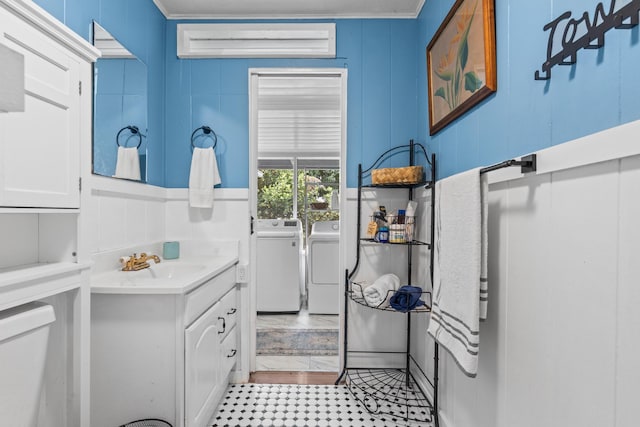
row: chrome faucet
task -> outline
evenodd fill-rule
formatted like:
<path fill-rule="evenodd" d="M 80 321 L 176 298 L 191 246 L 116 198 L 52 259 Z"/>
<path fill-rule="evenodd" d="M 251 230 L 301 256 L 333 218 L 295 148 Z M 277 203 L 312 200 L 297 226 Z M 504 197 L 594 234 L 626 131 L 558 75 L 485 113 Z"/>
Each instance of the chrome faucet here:
<path fill-rule="evenodd" d="M 135 253 L 127 258 L 121 258 L 122 266 L 122 271 L 136 271 L 150 267 L 149 260 L 153 260 L 156 264 L 161 262 L 160 258 L 156 255 L 148 255 L 145 253 L 141 253 L 139 257 Z"/>

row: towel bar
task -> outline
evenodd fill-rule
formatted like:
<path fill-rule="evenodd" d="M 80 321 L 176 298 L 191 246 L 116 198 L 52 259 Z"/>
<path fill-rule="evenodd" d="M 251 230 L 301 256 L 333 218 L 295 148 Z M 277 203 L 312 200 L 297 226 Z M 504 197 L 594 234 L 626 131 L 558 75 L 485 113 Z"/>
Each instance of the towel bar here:
<path fill-rule="evenodd" d="M 507 167 L 516 166 L 521 166 L 521 173 L 535 172 L 537 167 L 537 163 L 536 154 L 533 154 L 523 157 L 519 160 L 512 159 L 504 161 L 500 163 L 480 169 L 480 173 L 482 174 L 499 169 Z"/>
<path fill-rule="evenodd" d="M 203 134 L 206 135 L 212 134 L 213 142 L 214 140 L 212 147 L 214 150 L 217 145 L 217 135 L 213 130 L 211 127 L 205 125 L 200 127 L 199 127 L 194 130 L 191 135 L 191 143 L 192 149 L 196 148 L 195 141 L 196 137 L 196 133 L 201 130 L 202 130 Z M 199 147 L 202 148 L 207 148 L 205 147 Z"/>
<path fill-rule="evenodd" d="M 136 147 L 137 148 L 141 147 L 142 139 L 142 135 L 137 126 L 126 126 L 119 130 L 116 137 L 116 142 L 117 146 L 122 147 L 126 147 L 126 142 L 125 145 L 120 145 L 119 138 L 123 131 L 128 130 L 129 130 L 131 134 L 129 138 L 134 135 L 137 135 L 138 139 L 138 143 Z"/>

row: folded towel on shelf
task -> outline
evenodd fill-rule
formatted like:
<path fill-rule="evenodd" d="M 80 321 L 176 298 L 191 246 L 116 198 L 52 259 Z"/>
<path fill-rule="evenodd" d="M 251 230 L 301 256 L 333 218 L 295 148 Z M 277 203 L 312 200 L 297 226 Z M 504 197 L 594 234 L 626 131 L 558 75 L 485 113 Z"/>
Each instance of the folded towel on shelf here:
<path fill-rule="evenodd" d="M 189 202 L 191 207 L 206 208 L 212 208 L 214 200 L 214 186 L 222 182 L 219 175 L 215 153 L 213 147 L 205 148 L 194 147 L 193 151 L 189 182 Z"/>
<path fill-rule="evenodd" d="M 134 180 L 141 180 L 139 153 L 137 147 L 127 147 L 119 146 L 118 148 L 115 172 L 114 176 L 118 178 L 122 178 Z"/>
<path fill-rule="evenodd" d="M 479 341 L 479 321 L 486 318 L 486 306 L 488 294 L 486 270 L 487 256 L 487 199 L 488 187 L 486 179 L 477 168 L 442 180 L 436 183 L 436 191 L 433 298 L 432 312 L 428 332 L 439 343 L 450 352 L 460 367 L 467 376 L 474 377 L 477 373 Z"/>
<path fill-rule="evenodd" d="M 389 291 L 394 291 L 398 289 L 400 282 L 399 278 L 394 274 L 385 274 L 376 279 L 371 285 L 363 289 L 363 296 L 367 304 L 374 307 L 382 307 L 388 305 L 388 300 L 393 293 Z"/>
<path fill-rule="evenodd" d="M 421 306 L 425 305 L 425 302 L 421 298 L 423 292 L 421 288 L 408 285 L 406 285 L 399 288 L 393 295 L 390 300 L 390 306 L 396 310 L 402 312 L 407 312 Z"/>

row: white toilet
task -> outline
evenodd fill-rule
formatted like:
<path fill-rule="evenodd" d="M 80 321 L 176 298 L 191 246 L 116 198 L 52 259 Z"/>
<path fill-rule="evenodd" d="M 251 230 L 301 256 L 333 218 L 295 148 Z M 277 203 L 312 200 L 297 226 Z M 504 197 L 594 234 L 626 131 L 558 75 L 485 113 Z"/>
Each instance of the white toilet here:
<path fill-rule="evenodd" d="M 36 425 L 37 421 L 39 402 L 43 381 L 49 331 L 49 325 L 56 320 L 53 308 L 49 305 L 37 302 L 32 302 L 0 312 L 0 418 L 2 425 L 17 427 L 32 427 Z"/>

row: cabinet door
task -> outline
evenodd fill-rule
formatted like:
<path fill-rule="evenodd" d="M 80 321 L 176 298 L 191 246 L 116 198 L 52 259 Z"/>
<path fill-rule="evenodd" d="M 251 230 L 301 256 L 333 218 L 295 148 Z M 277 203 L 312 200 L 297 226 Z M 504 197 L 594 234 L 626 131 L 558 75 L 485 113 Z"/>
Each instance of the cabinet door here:
<path fill-rule="evenodd" d="M 20 20 L 0 7 L 0 43 L 24 56 L 25 80 L 25 111 L 0 114 L 0 207 L 34 207 L 79 208 L 79 184 L 80 168 L 79 161 L 80 117 L 79 113 L 80 97 L 80 62 L 58 44 L 41 32 Z M 85 96 L 90 96 L 91 88 L 85 88 Z"/>
<path fill-rule="evenodd" d="M 185 427 L 206 426 L 215 409 L 218 400 L 225 388 L 221 373 L 222 367 L 220 361 L 221 352 L 220 333 L 222 329 L 220 318 L 222 318 L 221 304 L 218 302 L 198 318 L 190 327 L 185 330 Z"/>
<path fill-rule="evenodd" d="M 237 299 L 237 293 L 235 285 L 227 294 L 221 298 L 220 303 L 221 305 L 222 315 L 225 319 L 224 326 L 224 331 L 221 335 L 221 340 L 224 340 L 227 335 L 232 328 L 236 325 L 237 321 L 237 314 L 238 310 Z"/>
<path fill-rule="evenodd" d="M 227 336 L 223 340 L 221 346 L 221 363 L 222 367 L 221 372 L 222 380 L 227 382 L 228 376 L 236 362 L 238 355 L 238 345 L 236 332 L 238 328 L 234 327 L 230 331 Z"/>

